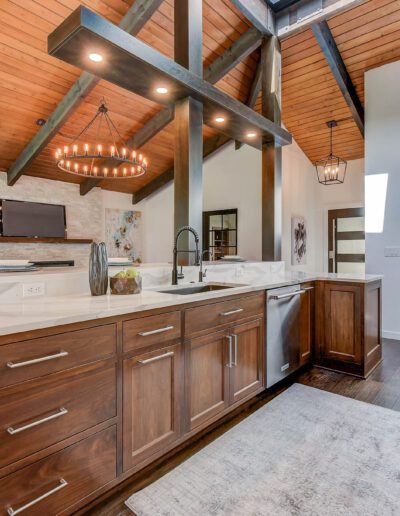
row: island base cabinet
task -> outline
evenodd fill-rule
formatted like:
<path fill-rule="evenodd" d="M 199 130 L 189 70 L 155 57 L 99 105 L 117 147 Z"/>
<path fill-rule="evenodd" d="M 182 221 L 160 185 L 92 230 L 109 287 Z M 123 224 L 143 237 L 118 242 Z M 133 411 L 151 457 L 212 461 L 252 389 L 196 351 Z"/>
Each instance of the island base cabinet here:
<path fill-rule="evenodd" d="M 123 371 L 123 467 L 125 471 L 130 469 L 149 457 L 161 454 L 168 445 L 179 438 L 181 431 L 181 425 L 183 377 L 183 362 L 181 345 L 177 344 L 124 360 Z"/>
<path fill-rule="evenodd" d="M 367 284 L 340 282 L 317 282 L 317 304 L 316 309 L 317 319 L 316 324 L 317 328 L 316 365 L 362 377 L 366 377 L 381 361 L 381 280 Z"/>
<path fill-rule="evenodd" d="M 189 356 L 186 362 L 191 365 L 187 370 L 187 383 L 188 403 L 190 407 L 190 414 L 189 431 L 197 428 L 216 416 L 221 415 L 231 406 L 247 398 L 263 389 L 264 381 L 264 342 L 263 319 L 259 319 L 233 326 L 225 330 L 201 337 L 194 338 L 190 341 Z"/>
<path fill-rule="evenodd" d="M 226 332 L 222 331 L 205 336 L 192 339 L 190 343 L 188 360 L 187 377 L 188 378 L 190 397 L 189 403 L 190 407 L 190 429 L 194 429 L 209 419 L 224 411 L 228 407 L 229 387 L 229 375 L 228 336 Z"/>
<path fill-rule="evenodd" d="M 231 332 L 232 344 L 232 358 L 230 370 L 230 402 L 235 403 L 248 396 L 252 393 L 259 390 L 263 385 L 263 361 L 264 354 L 263 329 L 263 320 L 259 319 L 248 323 L 238 325 L 233 328 Z"/>
<path fill-rule="evenodd" d="M 112 426 L 61 451 L 47 457 L 0 480 L 0 514 L 22 513 L 30 516 L 41 515 L 55 515 L 66 512 L 71 513 L 67 509 L 116 478 L 116 427 Z"/>

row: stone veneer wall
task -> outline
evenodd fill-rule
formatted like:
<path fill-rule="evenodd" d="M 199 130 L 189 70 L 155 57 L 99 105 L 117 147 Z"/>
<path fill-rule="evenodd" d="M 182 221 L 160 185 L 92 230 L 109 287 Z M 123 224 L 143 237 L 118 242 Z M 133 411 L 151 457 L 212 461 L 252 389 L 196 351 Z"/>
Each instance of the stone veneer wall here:
<path fill-rule="evenodd" d="M 62 204 L 66 206 L 67 229 L 69 238 L 89 238 L 98 241 L 103 239 L 104 231 L 104 197 L 100 188 L 95 188 L 87 195 L 82 197 L 79 193 L 79 185 L 26 176 L 22 176 L 20 180 L 12 187 L 7 186 L 6 173 L 0 173 L 0 198 L 18 200 Z M 63 259 L 74 259 L 77 267 L 87 266 L 90 248 L 90 244 L 46 244 L 0 243 L 0 259 L 33 259 L 40 260 Z"/>

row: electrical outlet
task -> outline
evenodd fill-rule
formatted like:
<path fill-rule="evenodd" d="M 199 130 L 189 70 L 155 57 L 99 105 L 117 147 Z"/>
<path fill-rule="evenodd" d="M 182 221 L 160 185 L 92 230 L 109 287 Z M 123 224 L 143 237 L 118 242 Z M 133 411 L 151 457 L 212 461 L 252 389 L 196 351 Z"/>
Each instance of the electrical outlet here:
<path fill-rule="evenodd" d="M 36 282 L 34 283 L 29 283 L 23 284 L 23 297 L 30 297 L 43 296 L 45 293 L 45 284 L 42 282 Z"/>
<path fill-rule="evenodd" d="M 392 246 L 393 247 L 385 247 L 384 250 L 384 257 L 400 257 L 400 247 L 396 247 Z"/>

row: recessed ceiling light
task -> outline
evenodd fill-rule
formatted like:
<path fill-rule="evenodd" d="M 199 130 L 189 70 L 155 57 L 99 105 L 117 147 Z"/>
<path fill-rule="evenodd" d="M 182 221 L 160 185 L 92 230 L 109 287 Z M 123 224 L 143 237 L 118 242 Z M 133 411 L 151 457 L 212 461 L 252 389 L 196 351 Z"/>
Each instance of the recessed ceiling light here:
<path fill-rule="evenodd" d="M 168 89 L 165 87 L 160 86 L 162 87 L 156 87 L 156 92 L 160 94 L 164 94 L 168 93 Z"/>
<path fill-rule="evenodd" d="M 219 116 L 215 118 L 215 122 L 219 123 L 223 123 L 225 120 L 225 118 L 221 116 Z"/>
<path fill-rule="evenodd" d="M 254 132 L 250 132 L 245 135 L 249 138 L 254 138 L 256 135 L 256 133 Z"/>
<path fill-rule="evenodd" d="M 97 53 L 90 53 L 89 55 L 89 59 L 97 63 L 103 61 L 103 56 L 101 54 Z"/>

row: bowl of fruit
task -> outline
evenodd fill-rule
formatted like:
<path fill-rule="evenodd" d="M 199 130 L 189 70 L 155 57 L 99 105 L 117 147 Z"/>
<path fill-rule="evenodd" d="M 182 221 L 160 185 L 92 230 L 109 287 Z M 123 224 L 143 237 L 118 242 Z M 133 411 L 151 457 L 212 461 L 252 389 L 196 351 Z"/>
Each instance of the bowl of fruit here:
<path fill-rule="evenodd" d="M 116 275 L 110 278 L 110 284 L 111 294 L 122 295 L 139 294 L 142 289 L 142 279 L 140 274 L 138 270 L 134 268 L 130 268 L 119 272 Z"/>

